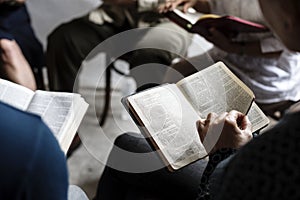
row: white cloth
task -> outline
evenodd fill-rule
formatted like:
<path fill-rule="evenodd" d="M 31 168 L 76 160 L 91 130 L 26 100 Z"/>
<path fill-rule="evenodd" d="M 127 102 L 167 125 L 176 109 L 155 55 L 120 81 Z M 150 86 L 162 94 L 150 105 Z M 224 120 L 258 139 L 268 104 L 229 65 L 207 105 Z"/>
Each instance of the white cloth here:
<path fill-rule="evenodd" d="M 85 193 L 82 189 L 75 185 L 69 185 L 68 192 L 68 200 L 88 200 L 88 198 Z"/>
<path fill-rule="evenodd" d="M 279 40 L 274 37 L 270 32 L 265 34 L 245 34 L 240 37 L 239 40 L 247 41 L 254 40 L 260 40 L 261 48 L 262 52 L 269 52 L 284 51 L 279 58 L 266 58 L 249 56 L 245 56 L 234 54 L 228 54 L 214 47 L 209 53 L 215 61 L 220 60 L 227 64 L 229 68 L 231 68 L 253 91 L 256 97 L 256 101 L 260 103 L 274 103 L 286 100 L 296 101 L 300 99 L 300 54 L 286 49 Z M 267 25 L 266 24 L 261 11 L 257 0 L 210 0 L 211 12 L 220 15 L 232 15 L 255 22 Z"/>

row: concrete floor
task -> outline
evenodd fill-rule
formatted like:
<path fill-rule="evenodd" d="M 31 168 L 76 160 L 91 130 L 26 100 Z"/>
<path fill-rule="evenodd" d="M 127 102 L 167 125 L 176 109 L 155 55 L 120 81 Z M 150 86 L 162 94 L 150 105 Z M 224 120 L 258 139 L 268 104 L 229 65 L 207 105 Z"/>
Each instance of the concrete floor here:
<path fill-rule="evenodd" d="M 68 164 L 70 180 L 70 183 L 80 186 L 87 194 L 90 199 L 94 196 L 99 178 L 104 168 L 105 164 L 107 158 L 113 143 L 114 139 L 119 135 L 124 132 L 133 131 L 137 132 L 137 129 L 133 123 L 129 118 L 125 119 L 122 119 L 122 115 L 123 109 L 119 103 L 120 97 L 120 93 L 116 92 L 113 95 L 112 107 L 112 111 L 109 116 L 103 128 L 100 127 L 97 120 L 94 115 L 92 103 L 86 115 L 83 123 L 80 128 L 80 136 L 82 140 L 83 144 L 68 160 Z M 87 102 L 91 102 L 91 99 L 86 98 Z"/>
<path fill-rule="evenodd" d="M 70 183 L 77 185 L 83 189 L 87 194 L 90 199 L 94 196 L 99 178 L 103 170 L 109 153 L 112 147 L 115 138 L 122 133 L 130 131 L 138 132 L 138 130 L 121 104 L 121 100 L 122 94 L 120 89 L 125 80 L 120 76 L 113 74 L 112 79 L 113 87 L 110 111 L 106 122 L 104 126 L 100 127 L 96 116 L 102 109 L 104 101 L 103 81 L 100 81 L 100 89 L 93 91 L 94 85 L 102 74 L 105 67 L 105 63 L 102 55 L 100 54 L 90 62 L 85 62 L 82 72 L 79 79 L 80 83 L 80 87 L 79 92 L 90 105 L 85 117 L 79 129 L 79 134 L 83 144 L 80 147 L 68 160 Z"/>

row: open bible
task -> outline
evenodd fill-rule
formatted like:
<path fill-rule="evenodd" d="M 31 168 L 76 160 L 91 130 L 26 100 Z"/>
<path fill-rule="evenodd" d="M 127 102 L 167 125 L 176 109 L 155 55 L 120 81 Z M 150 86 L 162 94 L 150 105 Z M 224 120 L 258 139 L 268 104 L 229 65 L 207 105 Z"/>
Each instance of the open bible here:
<path fill-rule="evenodd" d="M 165 13 L 166 17 L 183 28 L 189 32 L 194 33 L 201 34 L 199 35 L 205 36 L 209 34 L 208 30 L 211 28 L 215 28 L 227 36 L 232 38 L 236 36 L 240 33 L 255 33 L 264 32 L 268 31 L 268 28 L 261 24 L 256 23 L 233 16 L 225 15 L 227 16 L 221 16 L 213 14 L 204 14 L 198 13 L 194 10 L 190 8 L 188 12 L 184 13 L 178 9 Z"/>
<path fill-rule="evenodd" d="M 57 139 L 60 145 L 62 150 L 66 153 L 71 143 L 88 107 L 88 105 L 82 97 L 78 94 L 73 93 L 55 92 L 43 91 L 39 90 L 35 91 L 35 92 L 27 88 L 11 82 L 6 80 L 0 79 L 0 101 L 4 102 L 21 110 L 36 114 L 40 116 L 53 133 Z"/>
<path fill-rule="evenodd" d="M 125 107 L 138 126 L 142 133 L 156 150 L 171 171 L 176 170 L 208 155 L 209 150 L 207 150 L 200 140 L 196 125 L 196 121 L 202 118 L 206 118 L 211 111 L 219 114 L 233 110 L 237 110 L 247 115 L 252 123 L 252 131 L 255 132 L 268 125 L 269 120 L 255 103 L 253 92 L 226 67 L 222 62 L 218 63 L 187 77 L 174 84 L 166 84 L 149 89 L 123 98 L 122 102 Z"/>

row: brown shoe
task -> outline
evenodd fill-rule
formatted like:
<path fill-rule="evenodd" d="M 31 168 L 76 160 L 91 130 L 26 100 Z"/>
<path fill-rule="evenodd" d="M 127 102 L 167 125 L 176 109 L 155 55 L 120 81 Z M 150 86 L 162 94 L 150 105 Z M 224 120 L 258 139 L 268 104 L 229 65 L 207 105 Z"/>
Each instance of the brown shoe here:
<path fill-rule="evenodd" d="M 77 132 L 76 135 L 75 135 L 71 144 L 68 150 L 67 154 L 67 158 L 68 158 L 72 155 L 74 151 L 78 149 L 81 145 L 81 140 Z"/>

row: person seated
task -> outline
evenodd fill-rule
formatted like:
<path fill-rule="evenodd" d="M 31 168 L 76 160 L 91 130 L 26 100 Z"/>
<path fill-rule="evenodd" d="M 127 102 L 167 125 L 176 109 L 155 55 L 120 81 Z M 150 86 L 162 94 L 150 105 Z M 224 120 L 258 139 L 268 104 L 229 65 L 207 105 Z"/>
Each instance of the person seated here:
<path fill-rule="evenodd" d="M 44 89 L 43 81 L 41 72 L 41 68 L 45 65 L 45 60 L 43 48 L 41 44 L 36 37 L 30 23 L 30 17 L 25 4 L 25 0 L 0 0 L 0 24 L 1 54 L 2 60 L 1 69 L 8 77 L 11 80 L 21 84 L 26 83 L 24 86 L 27 86 L 31 89 L 35 89 L 36 87 L 40 89 Z M 14 74 L 10 72 L 17 71 L 16 77 L 13 77 Z M 17 63 L 22 65 L 18 65 L 19 69 L 15 68 Z M 32 78 L 32 74 L 34 74 L 35 80 L 31 80 Z M 31 68 L 32 73 L 29 70 L 29 65 Z M 5 68 L 3 70 L 2 64 Z"/>
<path fill-rule="evenodd" d="M 63 24 L 56 28 L 48 37 L 47 56 L 47 65 L 49 78 L 50 90 L 63 91 L 73 91 L 74 83 L 80 67 L 83 61 L 94 48 L 105 40 L 124 31 L 139 27 L 154 27 L 140 33 L 128 40 L 121 40 L 117 43 L 110 44 L 108 48 L 101 51 L 111 54 L 120 49 L 124 49 L 126 56 L 131 68 L 150 63 L 152 66 L 143 67 L 142 70 L 132 71 L 131 75 L 135 78 L 138 87 L 148 83 L 161 83 L 163 76 L 166 67 L 159 67 L 162 65 L 169 66 L 174 58 L 180 55 L 185 55 L 187 49 L 190 43 L 190 34 L 175 24 L 169 21 L 157 12 L 157 6 L 159 1 L 145 0 L 132 1 L 124 0 L 117 1 L 113 0 L 105 0 L 99 8 L 90 12 L 86 15 Z"/>
<path fill-rule="evenodd" d="M 173 68 L 184 76 L 189 75 L 210 65 L 211 63 L 207 64 L 207 54 L 212 58 L 213 62 L 222 61 L 254 92 L 256 101 L 262 110 L 268 115 L 276 119 L 281 118 L 277 111 L 281 114 L 291 105 L 300 100 L 300 68 L 298 67 L 300 63 L 300 53 L 289 50 L 277 39 L 271 31 L 257 34 L 245 33 L 239 35 L 233 40 L 216 29 L 211 28 L 208 35 L 203 36 L 209 41 L 214 44 L 214 48 L 207 53 L 183 61 L 174 65 Z M 182 3 L 186 11 L 188 7 L 192 6 L 198 11 L 204 13 L 211 13 L 221 15 L 232 15 L 268 26 L 262 14 L 257 0 L 239 0 L 235 1 L 227 0 L 203 0 L 199 1 L 185 0 L 178 0 L 165 5 L 161 10 L 163 11 L 175 8 Z"/>
<path fill-rule="evenodd" d="M 198 125 L 199 138 L 206 138 L 207 130 L 223 123 L 230 125 L 223 128 L 219 139 L 214 150 L 224 147 L 239 148 L 236 153 L 224 156 L 222 161 L 218 163 L 221 153 L 217 151 L 210 155 L 209 162 L 218 161 L 204 170 L 205 160 L 200 160 L 174 173 L 167 172 L 165 168 L 160 170 L 149 171 L 149 169 L 158 169 L 160 160 L 153 154 L 146 154 L 142 160 L 135 154 L 131 157 L 125 157 L 131 152 L 144 153 L 152 150 L 144 140 L 131 135 L 122 135 L 116 140 L 104 171 L 99 182 L 96 199 L 120 199 L 128 194 L 140 195 L 129 199 L 148 199 L 149 195 L 158 199 L 169 199 L 159 195 L 161 190 L 166 191 L 167 195 L 174 195 L 174 199 L 196 199 L 200 200 L 209 199 L 221 200 L 250 199 L 279 199 L 299 199 L 300 193 L 298 189 L 300 177 L 298 171 L 300 165 L 298 156 L 300 139 L 299 135 L 300 125 L 300 103 L 296 103 L 290 108 L 288 113 L 280 120 L 278 124 L 262 135 L 255 138 L 249 142 L 249 131 L 240 131 L 249 129 L 237 126 L 236 118 L 228 117 L 229 113 L 218 115 L 210 114 L 207 120 L 199 120 Z M 265 18 L 276 33 L 290 50 L 300 52 L 300 25 L 299 21 L 300 5 L 299 0 L 258 0 Z M 147 171 L 142 171 L 138 166 L 144 167 L 151 164 Z M 175 188 L 171 192 L 168 186 Z M 211 119 L 218 119 L 217 121 Z"/>
<path fill-rule="evenodd" d="M 258 200 L 269 199 L 279 200 L 283 199 L 300 199 L 300 193 L 298 189 L 300 185 L 299 169 L 300 165 L 298 155 L 300 148 L 299 144 L 300 140 L 299 135 L 300 125 L 299 127 L 300 113 L 300 103 L 298 102 L 291 107 L 281 121 L 273 128 L 241 149 L 237 155 L 228 166 L 226 171 L 218 187 L 215 187 L 215 199 L 218 200 L 256 199 Z M 267 21 L 271 28 L 290 51 L 300 52 L 300 25 L 299 21 L 300 13 L 300 2 L 297 0 L 259 0 L 260 6 Z M 298 65 L 295 69 L 296 71 L 299 67 Z"/>
<path fill-rule="evenodd" d="M 252 138 L 251 128 L 251 124 L 247 117 L 241 113 L 236 111 L 231 112 L 218 116 L 215 114 L 209 114 L 206 120 L 199 120 L 197 124 L 201 141 L 203 141 L 207 133 L 208 127 L 212 128 L 209 133 L 220 129 L 217 127 L 212 127 L 212 125 L 221 121 L 225 122 L 220 138 L 212 151 L 213 154 L 210 163 L 205 159 L 199 160 L 174 172 L 170 172 L 155 151 L 151 148 L 146 139 L 137 134 L 129 133 L 119 136 L 116 140 L 110 154 L 105 168 L 98 185 L 97 194 L 94 200 L 103 199 L 133 199 L 197 199 L 199 186 L 208 178 L 208 170 L 222 160 L 221 158 L 229 156 L 230 150 L 225 150 L 225 148 L 233 148 L 238 149 L 246 143 Z M 223 154 L 215 153 L 221 150 Z M 239 126 L 237 125 L 237 121 L 240 121 Z"/>
<path fill-rule="evenodd" d="M 99 8 L 90 12 L 86 15 L 63 24 L 56 28 L 48 37 L 46 57 L 46 64 L 48 71 L 49 85 L 49 89 L 53 91 L 64 91 L 71 92 L 76 88 L 75 81 L 82 63 L 90 53 L 95 54 L 94 50 L 102 42 L 107 39 L 124 31 L 139 27 L 143 24 L 143 28 L 146 25 L 157 29 L 148 29 L 140 32 L 132 36 L 125 40 L 121 40 L 121 43 L 115 42 L 109 44 L 109 48 L 102 49 L 99 53 L 104 52 L 111 56 L 117 50 L 125 48 L 123 58 L 126 56 L 131 68 L 139 66 L 138 70 L 132 70 L 130 73 L 135 80 L 138 88 L 143 88 L 143 84 L 148 86 L 154 83 L 161 83 L 166 70 L 166 66 L 170 66 L 173 59 L 180 55 L 185 55 L 190 42 L 190 34 L 175 24 L 166 20 L 162 15 L 157 12 L 158 1 L 146 0 L 133 1 L 123 0 L 117 1 L 105 0 Z M 77 134 L 70 149 L 69 156 L 80 146 L 80 139 Z M 95 87 L 98 83 L 94 83 Z"/>
<path fill-rule="evenodd" d="M 56 138 L 39 116 L 19 110 L 0 101 L 0 149 L 2 153 L 1 159 L 3 159 L 0 169 L 0 174 L 1 178 L 0 185 L 0 199 L 21 200 L 51 200 L 55 199 L 60 200 L 88 200 L 85 194 L 78 186 L 72 185 L 68 186 L 68 176 L 66 158 L 60 147 Z"/>
<path fill-rule="evenodd" d="M 68 184 L 68 177 L 66 159 L 60 148 L 58 143 L 54 136 L 48 127 L 42 122 L 41 118 L 35 115 L 21 111 L 10 106 L 0 102 L 0 139 L 1 158 L 3 162 L 0 167 L 1 178 L 0 185 L 0 199 L 21 200 L 29 199 L 34 200 L 51 200 L 55 199 L 60 200 L 67 200 Z"/>

